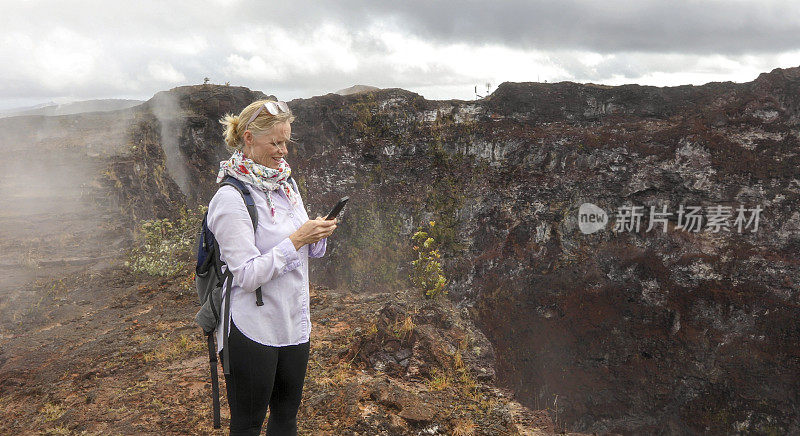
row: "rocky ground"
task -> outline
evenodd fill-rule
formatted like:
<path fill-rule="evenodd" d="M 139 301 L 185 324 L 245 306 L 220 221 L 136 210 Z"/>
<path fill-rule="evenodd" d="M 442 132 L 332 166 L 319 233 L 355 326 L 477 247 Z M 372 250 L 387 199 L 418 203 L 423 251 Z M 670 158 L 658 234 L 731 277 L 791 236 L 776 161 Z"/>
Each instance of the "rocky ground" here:
<path fill-rule="evenodd" d="M 0 329 L 0 434 L 71 434 L 94 435 L 125 434 L 226 434 L 229 415 L 222 382 L 222 430 L 212 429 L 209 371 L 205 341 L 192 319 L 197 308 L 189 274 L 168 279 L 133 274 L 122 268 L 113 266 L 101 271 L 75 273 L 58 280 L 40 280 L 33 285 L 37 301 L 28 308 L 3 308 Z M 494 354 L 488 341 L 468 320 L 469 311 L 459 309 L 445 299 L 431 301 L 412 290 L 392 293 L 360 294 L 312 286 L 312 347 L 299 421 L 301 434 L 336 435 L 452 434 L 461 435 L 551 434 L 558 429 L 557 417 L 551 417 L 547 410 L 531 411 L 513 400 L 511 392 L 494 387 Z"/>

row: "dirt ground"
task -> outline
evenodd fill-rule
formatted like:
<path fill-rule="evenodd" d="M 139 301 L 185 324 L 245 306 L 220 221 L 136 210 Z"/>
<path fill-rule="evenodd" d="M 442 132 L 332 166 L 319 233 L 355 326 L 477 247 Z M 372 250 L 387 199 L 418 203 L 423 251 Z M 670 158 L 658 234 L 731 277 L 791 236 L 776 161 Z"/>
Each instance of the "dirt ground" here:
<path fill-rule="evenodd" d="M 206 339 L 193 321 L 197 305 L 190 273 L 169 279 L 134 274 L 111 263 L 103 269 L 85 268 L 56 280 L 41 279 L 30 285 L 30 305 L 4 306 L 0 323 L 0 434 L 158 435 L 171 434 L 226 435 L 229 416 L 221 370 L 222 429 L 212 429 L 211 392 Z M 550 434 L 556 428 L 547 411 L 530 411 L 513 401 L 511 393 L 493 386 L 490 380 L 481 381 L 476 357 L 454 352 L 461 345 L 449 343 L 449 331 L 472 331 L 453 328 L 465 322 L 449 302 L 431 303 L 413 291 L 366 295 L 352 294 L 312 285 L 312 346 L 303 400 L 298 419 L 301 434 Z M 390 325 L 406 318 L 404 336 L 393 339 Z M 386 355 L 393 350 L 411 355 L 402 367 Z"/>

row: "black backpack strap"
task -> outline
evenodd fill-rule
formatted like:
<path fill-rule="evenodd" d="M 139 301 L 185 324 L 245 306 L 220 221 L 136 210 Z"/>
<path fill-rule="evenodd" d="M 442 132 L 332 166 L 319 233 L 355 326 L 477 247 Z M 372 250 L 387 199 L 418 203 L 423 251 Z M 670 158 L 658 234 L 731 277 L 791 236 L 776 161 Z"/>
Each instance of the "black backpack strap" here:
<path fill-rule="evenodd" d="M 253 225 L 254 231 L 257 227 L 258 217 L 257 211 L 250 190 L 239 180 L 228 175 L 223 180 L 220 185 L 229 185 L 235 187 L 241 195 L 245 203 Z"/>
<path fill-rule="evenodd" d="M 207 210 L 204 214 L 201 226 L 201 239 L 198 248 L 198 253 L 202 251 L 207 252 L 216 246 L 208 239 L 214 235 L 208 229 L 207 223 L 208 213 Z M 206 274 L 209 269 L 215 264 L 212 263 L 216 260 L 210 252 L 206 257 L 202 264 L 196 265 L 196 274 Z"/>
<path fill-rule="evenodd" d="M 212 391 L 213 413 L 213 424 L 215 429 L 219 429 L 221 427 L 220 420 L 220 410 L 219 387 L 217 368 L 217 356 L 214 343 L 214 332 L 213 330 L 207 334 L 207 339 L 211 371 Z"/>
<path fill-rule="evenodd" d="M 234 187 L 238 190 L 244 201 L 251 219 L 253 226 L 254 234 L 257 228 L 258 214 L 250 190 L 239 180 L 229 175 L 226 175 L 220 185 L 229 185 Z M 256 302 L 257 306 L 264 306 L 261 287 L 256 290 Z"/>
<path fill-rule="evenodd" d="M 230 319 L 230 307 L 231 303 L 230 299 L 231 295 L 232 280 L 233 276 L 231 272 L 226 270 L 226 287 L 225 306 L 223 312 L 223 367 L 224 375 L 230 375 L 230 364 L 229 351 L 228 338 Z"/>
<path fill-rule="evenodd" d="M 256 305 L 258 306 L 262 306 L 264 305 L 263 300 L 261 287 L 260 287 L 256 289 Z"/>

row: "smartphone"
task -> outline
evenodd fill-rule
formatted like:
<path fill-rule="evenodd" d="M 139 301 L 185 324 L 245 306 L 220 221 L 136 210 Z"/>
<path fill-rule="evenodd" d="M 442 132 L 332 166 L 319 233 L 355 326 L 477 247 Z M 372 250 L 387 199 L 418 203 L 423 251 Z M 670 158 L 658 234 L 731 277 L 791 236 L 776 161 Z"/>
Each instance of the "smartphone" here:
<path fill-rule="evenodd" d="M 337 204 L 335 205 L 326 218 L 326 220 L 330 220 L 336 218 L 341 211 L 342 210 L 349 199 L 350 198 L 346 196 L 341 198 Z"/>

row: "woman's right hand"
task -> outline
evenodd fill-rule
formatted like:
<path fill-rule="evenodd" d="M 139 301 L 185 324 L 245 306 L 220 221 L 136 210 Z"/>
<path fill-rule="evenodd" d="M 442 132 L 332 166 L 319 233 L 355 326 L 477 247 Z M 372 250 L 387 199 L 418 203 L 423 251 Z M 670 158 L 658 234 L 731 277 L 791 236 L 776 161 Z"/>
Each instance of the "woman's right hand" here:
<path fill-rule="evenodd" d="M 297 251 L 304 245 L 314 243 L 331 235 L 336 228 L 337 227 L 338 219 L 326 220 L 322 217 L 317 217 L 316 219 L 307 221 L 291 235 L 289 237 L 293 243 Z"/>

